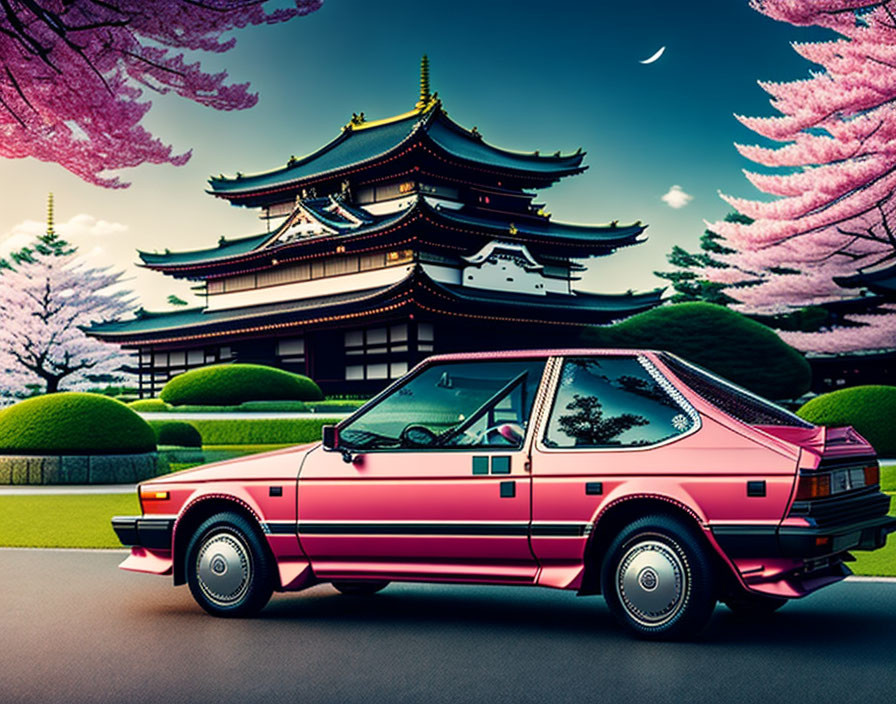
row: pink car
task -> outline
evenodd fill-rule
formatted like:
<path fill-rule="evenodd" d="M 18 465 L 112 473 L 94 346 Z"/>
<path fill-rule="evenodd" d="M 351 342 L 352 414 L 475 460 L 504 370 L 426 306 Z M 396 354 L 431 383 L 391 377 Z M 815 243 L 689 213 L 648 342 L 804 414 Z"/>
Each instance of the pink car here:
<path fill-rule="evenodd" d="M 113 529 L 132 552 L 121 568 L 172 576 L 175 584 L 187 583 L 198 604 L 216 616 L 245 616 L 263 609 L 274 591 L 293 591 L 326 581 L 345 594 L 373 594 L 393 580 L 543 586 L 603 595 L 616 618 L 640 637 L 667 638 L 692 636 L 706 624 L 718 599 L 736 611 L 768 612 L 849 574 L 850 551 L 879 549 L 896 526 L 879 485 L 879 469 L 873 448 L 851 428 L 820 428 L 669 353 L 627 350 L 558 350 L 445 355 L 430 358 L 338 425 L 323 428 L 323 442 L 166 475 L 139 485 L 143 516 L 113 518 Z"/>

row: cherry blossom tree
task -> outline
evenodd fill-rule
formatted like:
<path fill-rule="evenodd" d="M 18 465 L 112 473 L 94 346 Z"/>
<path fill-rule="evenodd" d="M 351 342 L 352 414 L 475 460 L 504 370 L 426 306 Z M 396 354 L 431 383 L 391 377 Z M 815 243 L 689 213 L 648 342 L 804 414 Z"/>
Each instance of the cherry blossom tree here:
<path fill-rule="evenodd" d="M 745 126 L 779 146 L 736 145 L 742 156 L 776 171 L 745 174 L 752 184 L 775 199 L 760 201 L 722 195 L 731 206 L 754 222 L 723 221 L 709 225 L 734 252 L 717 257 L 729 267 L 704 269 L 707 280 L 730 285 L 724 292 L 740 303 L 735 308 L 750 314 L 774 314 L 862 294 L 860 290 L 845 291 L 836 279 L 892 264 L 896 257 L 896 22 L 896 0 L 751 0 L 751 7 L 772 18 L 796 25 L 823 27 L 836 32 L 829 41 L 794 44 L 795 52 L 823 68 L 806 79 L 782 83 L 760 82 L 780 117 L 737 117 Z M 872 313 L 844 316 L 836 328 L 813 333 L 781 332 L 786 342 L 807 351 L 839 352 L 896 347 L 896 308 L 885 306 Z M 752 286 L 735 286 L 742 283 L 759 280 Z"/>
<path fill-rule="evenodd" d="M 190 62 L 181 52 L 226 52 L 235 45 L 235 38 L 222 36 L 231 30 L 252 25 L 280 23 L 318 9 L 322 0 L 294 0 L 293 6 L 266 11 L 267 0 L 9 0 L 0 0 L 0 156 L 11 158 L 33 157 L 59 164 L 89 182 L 106 187 L 128 186 L 108 171 L 148 163 L 184 164 L 191 153 L 177 154 L 140 124 L 152 104 L 143 98 L 144 88 L 163 94 L 170 92 L 220 110 L 244 109 L 256 104 L 257 96 L 249 92 L 247 84 L 227 84 L 227 72 L 205 73 L 198 62 Z"/>
<path fill-rule="evenodd" d="M 50 392 L 89 388 L 97 385 L 97 380 L 125 380 L 126 374 L 120 370 L 129 358 L 116 347 L 88 337 L 83 331 L 84 327 L 123 316 L 134 307 L 128 293 L 112 289 L 121 283 L 122 274 L 83 266 L 74 252 L 59 255 L 34 249 L 29 259 L 18 262 L 14 269 L 4 271 L 0 277 L 0 372 L 2 376 L 2 395 L 19 396 L 37 388 Z"/>

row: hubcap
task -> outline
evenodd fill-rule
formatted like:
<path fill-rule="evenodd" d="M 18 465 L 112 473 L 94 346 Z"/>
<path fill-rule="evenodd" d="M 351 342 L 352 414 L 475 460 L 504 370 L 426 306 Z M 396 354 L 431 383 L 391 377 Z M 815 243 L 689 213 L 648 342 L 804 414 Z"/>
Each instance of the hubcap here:
<path fill-rule="evenodd" d="M 619 563 L 616 573 L 616 589 L 621 602 L 631 618 L 643 626 L 653 627 L 663 625 L 676 616 L 685 604 L 689 589 L 689 576 L 681 554 L 676 548 L 658 540 L 648 539 L 637 543 L 629 548 Z"/>
<path fill-rule="evenodd" d="M 199 550 L 196 563 L 198 583 L 204 595 L 211 601 L 222 606 L 234 604 L 242 598 L 248 589 L 251 573 L 251 560 L 247 547 L 239 537 L 229 532 L 217 532 L 205 540 Z"/>

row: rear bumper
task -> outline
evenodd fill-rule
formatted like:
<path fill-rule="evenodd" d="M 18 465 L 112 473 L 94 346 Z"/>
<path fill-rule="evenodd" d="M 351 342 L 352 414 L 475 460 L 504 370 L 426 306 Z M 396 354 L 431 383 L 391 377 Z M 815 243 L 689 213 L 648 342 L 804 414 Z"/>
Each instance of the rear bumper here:
<path fill-rule="evenodd" d="M 762 558 L 813 558 L 853 550 L 874 550 L 884 546 L 888 534 L 896 531 L 896 519 L 885 515 L 864 521 L 837 526 L 779 526 L 729 525 L 711 527 L 713 536 L 726 555 L 732 559 L 747 557 Z"/>
<path fill-rule="evenodd" d="M 783 526 L 778 530 L 778 539 L 782 555 L 786 557 L 812 557 L 851 550 L 873 550 L 884 547 L 888 533 L 896 532 L 896 517 L 882 516 L 878 518 L 851 525 L 835 527 L 813 527 Z"/>
<path fill-rule="evenodd" d="M 712 528 L 713 537 L 734 565 L 742 584 L 747 590 L 768 595 L 791 598 L 804 596 L 824 586 L 840 580 L 852 573 L 844 562 L 852 559 L 847 553 L 852 550 L 873 550 L 884 546 L 888 533 L 896 532 L 896 518 L 880 516 L 875 518 L 839 526 L 792 525 L 772 526 L 718 526 Z"/>
<path fill-rule="evenodd" d="M 153 550 L 170 550 L 172 546 L 173 527 L 175 522 L 175 518 L 167 518 L 123 516 L 112 517 L 112 527 L 120 541 L 123 545 L 131 547 L 141 547 Z"/>

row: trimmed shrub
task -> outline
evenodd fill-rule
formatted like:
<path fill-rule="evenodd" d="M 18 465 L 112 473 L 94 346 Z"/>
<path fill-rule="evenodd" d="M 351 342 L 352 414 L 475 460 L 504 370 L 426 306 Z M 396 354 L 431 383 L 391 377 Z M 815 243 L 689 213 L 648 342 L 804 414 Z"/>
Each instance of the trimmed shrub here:
<path fill-rule="evenodd" d="M 321 437 L 321 427 L 326 424 L 332 424 L 338 421 L 332 418 L 302 418 L 300 419 L 198 420 L 189 422 L 201 433 L 203 445 L 301 444 L 318 441 Z"/>
<path fill-rule="evenodd" d="M 295 401 L 318 400 L 322 398 L 322 393 L 315 382 L 304 376 L 261 365 L 245 364 L 215 365 L 189 371 L 173 378 L 161 389 L 160 398 L 171 405 L 209 405 L 232 406 L 248 401 Z"/>
<path fill-rule="evenodd" d="M 699 302 L 663 306 L 634 316 L 612 326 L 587 328 L 582 337 L 584 345 L 602 348 L 645 348 L 672 352 L 760 395 L 774 399 L 796 399 L 808 390 L 811 382 L 811 371 L 808 363 L 800 353 L 785 343 L 770 329 L 723 306 Z"/>
<path fill-rule="evenodd" d="M 37 397 L 22 401 L 0 412 L 0 454 L 38 454 L 79 455 L 124 454 L 154 452 L 156 448 L 155 436 L 150 426 L 135 412 L 123 403 L 97 394 L 73 392 L 64 392 Z"/>
<path fill-rule="evenodd" d="M 199 431 L 190 423 L 185 421 L 150 421 L 149 423 L 155 433 L 158 445 L 163 446 L 198 447 L 202 447 L 202 438 Z"/>
<path fill-rule="evenodd" d="M 349 413 L 353 412 L 366 403 L 370 399 L 327 399 L 322 401 L 307 403 L 308 411 L 317 412 L 326 412 Z"/>
<path fill-rule="evenodd" d="M 138 412 L 163 412 L 169 410 L 170 406 L 159 398 L 150 398 L 146 399 L 141 399 L 129 402 L 127 405 L 132 409 Z"/>
<path fill-rule="evenodd" d="M 807 402 L 797 412 L 799 416 L 815 424 L 827 426 L 839 426 L 850 425 L 872 444 L 879 455 L 890 457 L 896 456 L 896 434 L 893 429 L 896 422 L 896 386 L 870 385 L 842 389 L 821 395 Z"/>

